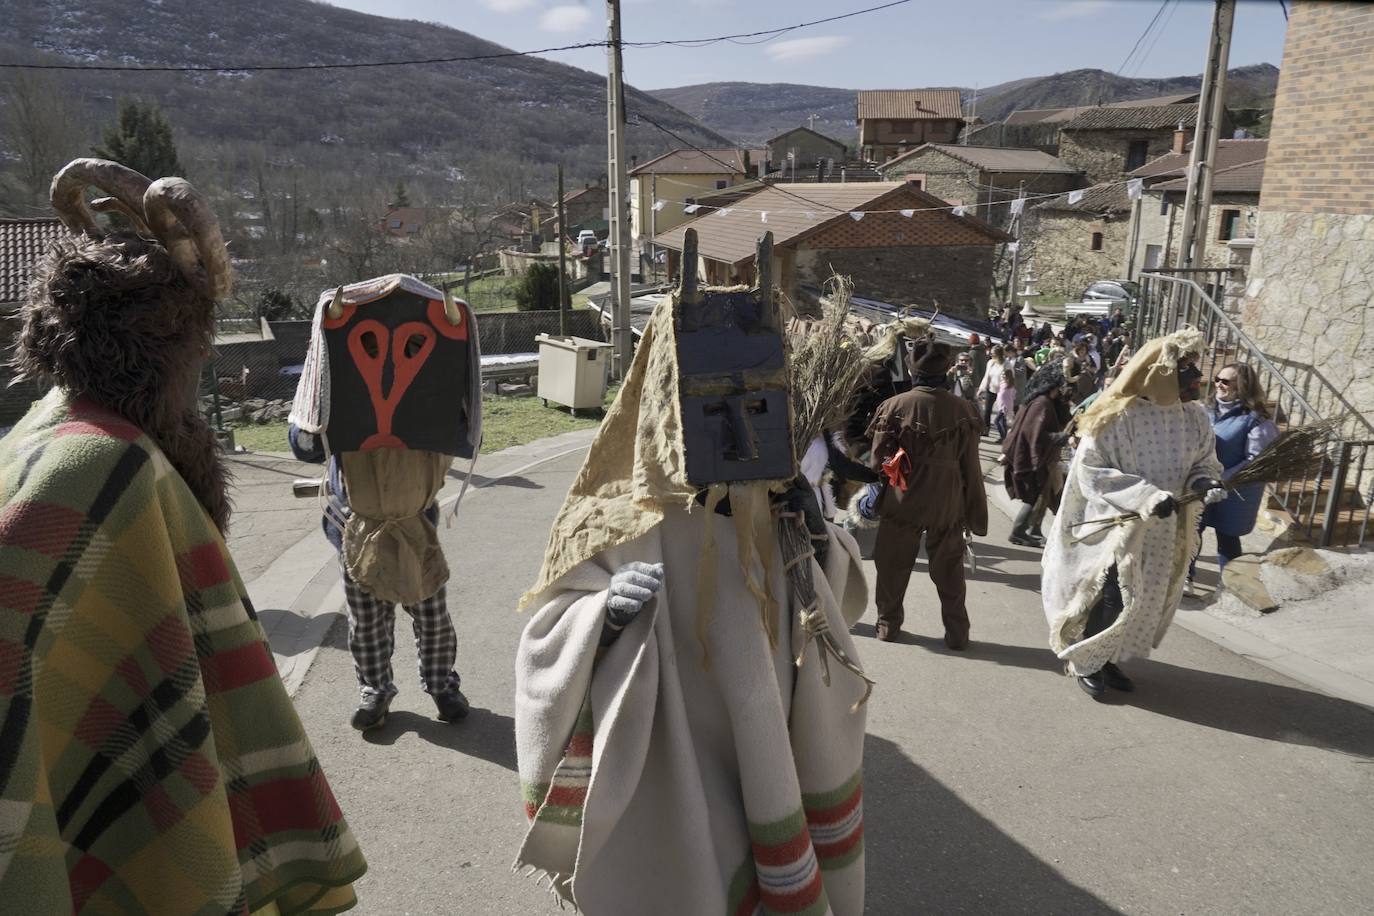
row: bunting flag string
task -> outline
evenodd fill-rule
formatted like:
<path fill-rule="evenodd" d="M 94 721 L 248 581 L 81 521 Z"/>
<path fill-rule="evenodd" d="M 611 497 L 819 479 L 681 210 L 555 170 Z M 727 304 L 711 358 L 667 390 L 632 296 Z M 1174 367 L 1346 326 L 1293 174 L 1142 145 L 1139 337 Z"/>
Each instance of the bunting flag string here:
<path fill-rule="evenodd" d="M 864 211 L 849 211 L 848 215 L 856 222 L 862 220 L 866 214 Z"/>
<path fill-rule="evenodd" d="M 953 207 L 952 213 L 956 216 L 961 217 L 965 216 L 967 212 L 967 208 L 962 205 L 957 205 Z"/>
<path fill-rule="evenodd" d="M 664 209 L 667 205 L 667 201 L 662 199 L 657 199 L 654 203 L 652 209 L 655 211 L 660 211 Z"/>
<path fill-rule="evenodd" d="M 760 215 L 762 223 L 768 223 L 768 211 L 762 211 Z"/>
<path fill-rule="evenodd" d="M 1021 215 L 1024 209 L 1026 198 L 1022 197 L 1012 201 L 1010 205 L 1010 214 L 1014 216 Z"/>
<path fill-rule="evenodd" d="M 694 203 L 684 206 L 684 213 L 693 214 L 701 209 L 701 205 Z"/>
<path fill-rule="evenodd" d="M 1084 190 L 1078 190 L 1070 191 L 1068 197 L 1068 204 L 1073 205 L 1078 203 L 1084 198 Z"/>
<path fill-rule="evenodd" d="M 1127 187 L 1129 199 L 1136 200 L 1141 198 L 1143 191 L 1143 186 L 1144 180 L 1141 178 L 1137 178 L 1127 181 Z"/>
<path fill-rule="evenodd" d="M 916 211 L 913 209 L 903 209 L 899 211 L 901 215 L 905 218 L 913 218 Z"/>

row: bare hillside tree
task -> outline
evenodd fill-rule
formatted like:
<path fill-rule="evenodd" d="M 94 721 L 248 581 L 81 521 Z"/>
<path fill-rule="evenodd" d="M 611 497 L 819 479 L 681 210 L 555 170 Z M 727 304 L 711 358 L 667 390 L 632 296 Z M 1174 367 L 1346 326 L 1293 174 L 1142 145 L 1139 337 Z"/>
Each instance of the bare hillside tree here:
<path fill-rule="evenodd" d="M 63 164 L 82 152 L 86 140 L 83 114 L 53 76 L 35 71 L 15 70 L 8 74 L 0 89 L 0 145 L 17 156 L 17 168 L 11 172 L 5 188 L 0 194 L 0 207 L 14 215 L 32 216 L 47 212 L 48 191 L 53 175 Z"/>

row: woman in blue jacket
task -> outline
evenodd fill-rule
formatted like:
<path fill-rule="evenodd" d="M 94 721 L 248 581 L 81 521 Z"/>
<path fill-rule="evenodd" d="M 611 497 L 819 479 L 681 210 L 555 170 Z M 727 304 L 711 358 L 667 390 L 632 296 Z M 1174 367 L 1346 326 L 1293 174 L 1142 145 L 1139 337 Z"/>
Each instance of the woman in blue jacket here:
<path fill-rule="evenodd" d="M 1217 456 L 1223 467 L 1222 479 L 1226 480 L 1243 468 L 1278 436 L 1277 427 L 1269 416 L 1264 394 L 1254 370 L 1247 364 L 1229 363 L 1221 368 L 1214 379 L 1214 395 L 1206 405 L 1216 436 Z M 1224 501 L 1206 507 L 1200 522 L 1200 531 L 1211 527 L 1216 534 L 1219 567 L 1223 569 L 1227 563 L 1242 553 L 1240 538 L 1253 530 L 1264 495 L 1264 485 L 1258 484 L 1232 492 Z M 1188 577 L 1187 590 L 1191 594 L 1196 555 Z"/>

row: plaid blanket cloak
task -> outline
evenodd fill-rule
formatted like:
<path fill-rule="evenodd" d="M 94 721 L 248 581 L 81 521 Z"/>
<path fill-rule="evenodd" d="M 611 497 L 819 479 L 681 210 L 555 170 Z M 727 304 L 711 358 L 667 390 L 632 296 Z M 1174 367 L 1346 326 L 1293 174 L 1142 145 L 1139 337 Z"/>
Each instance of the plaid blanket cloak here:
<path fill-rule="evenodd" d="M 23 901 L 26 913 L 238 914 L 275 906 L 282 914 L 339 912 L 355 904 L 351 884 L 366 867 L 284 690 L 259 625 L 220 534 L 161 452 L 136 428 L 114 415 L 53 391 L 0 444 L 0 901 Z"/>

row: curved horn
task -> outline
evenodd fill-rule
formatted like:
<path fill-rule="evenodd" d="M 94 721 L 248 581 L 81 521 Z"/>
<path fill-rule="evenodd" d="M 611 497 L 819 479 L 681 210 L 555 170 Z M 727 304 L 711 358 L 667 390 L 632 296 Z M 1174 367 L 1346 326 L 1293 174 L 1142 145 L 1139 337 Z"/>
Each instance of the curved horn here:
<path fill-rule="evenodd" d="M 343 314 L 343 286 L 341 285 L 335 289 L 331 302 L 327 307 L 326 313 L 329 318 L 333 320 L 339 319 Z"/>
<path fill-rule="evenodd" d="M 109 160 L 90 158 L 75 159 L 62 168 L 53 179 L 50 192 L 51 203 L 63 225 L 74 233 L 98 236 L 104 234 L 84 198 L 86 186 L 95 186 L 118 201 L 123 212 L 140 215 L 134 220 L 136 226 L 143 225 L 144 197 L 151 181 L 138 172 Z"/>
<path fill-rule="evenodd" d="M 456 303 L 452 290 L 448 287 L 444 285 L 444 302 L 446 318 L 450 325 L 456 326 L 462 324 L 462 314 Z"/>
<path fill-rule="evenodd" d="M 228 295 L 231 285 L 229 258 L 218 224 L 204 197 L 182 178 L 168 177 L 153 182 L 144 193 L 143 207 L 150 230 L 166 248 L 182 273 L 210 299 L 218 300 Z"/>
<path fill-rule="evenodd" d="M 92 210 L 103 213 L 119 213 L 129 220 L 137 234 L 146 239 L 150 239 L 154 237 L 145 220 L 141 209 L 137 212 L 117 197 L 105 197 L 92 200 L 89 205 Z"/>

